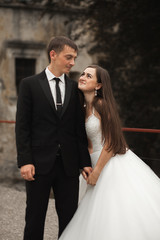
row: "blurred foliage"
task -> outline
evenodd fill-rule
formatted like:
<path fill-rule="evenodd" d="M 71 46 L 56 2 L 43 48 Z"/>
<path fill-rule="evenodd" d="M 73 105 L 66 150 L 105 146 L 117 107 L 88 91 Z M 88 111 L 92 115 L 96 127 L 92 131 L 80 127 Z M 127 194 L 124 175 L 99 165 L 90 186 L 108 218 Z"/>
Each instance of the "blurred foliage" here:
<path fill-rule="evenodd" d="M 96 23 L 96 28 L 94 22 L 94 26 L 96 33 L 96 38 L 98 43 L 96 51 L 99 52 L 103 51 L 105 53 L 104 57 L 99 59 L 99 64 L 108 70 L 111 76 L 112 84 L 116 99 L 121 109 L 120 114 L 123 120 L 123 124 L 127 127 L 154 128 L 160 128 L 160 102 L 159 98 L 160 92 L 160 13 L 160 2 L 156 1 L 133 1 L 131 2 L 126 0 L 112 1 L 103 0 L 101 1 L 95 0 L 90 9 L 91 15 Z M 160 139 L 159 134 L 142 134 L 126 133 L 129 144 L 136 152 L 142 156 L 155 157 L 160 157 L 159 152 L 159 144 L 157 144 L 158 139 Z"/>
<path fill-rule="evenodd" d="M 113 82 L 113 86 L 116 92 L 116 96 L 120 102 L 120 106 L 122 107 L 123 117 L 127 126 L 136 127 L 159 128 L 159 120 L 157 114 L 160 113 L 159 98 L 159 94 L 160 84 L 159 80 L 160 66 L 160 27 L 159 23 L 160 12 L 158 6 L 151 1 L 147 0 L 145 2 L 141 1 L 136 1 L 130 2 L 126 0 L 108 2 L 104 0 L 102 1 L 95 1 L 95 5 L 91 7 L 96 10 L 94 15 L 97 19 L 98 29 L 96 39 L 101 43 L 102 49 L 107 54 L 107 58 L 100 59 L 101 64 L 109 70 Z"/>

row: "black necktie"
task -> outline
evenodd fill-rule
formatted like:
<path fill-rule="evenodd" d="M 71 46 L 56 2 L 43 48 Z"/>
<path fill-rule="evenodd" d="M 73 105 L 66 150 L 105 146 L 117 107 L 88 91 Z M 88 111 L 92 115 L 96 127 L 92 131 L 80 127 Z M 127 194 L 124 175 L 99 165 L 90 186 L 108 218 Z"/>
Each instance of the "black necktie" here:
<path fill-rule="evenodd" d="M 59 86 L 59 83 L 60 79 L 58 78 L 54 78 L 54 79 L 56 82 L 56 102 L 57 110 L 58 114 L 60 114 L 62 109 L 62 103 L 61 94 Z"/>

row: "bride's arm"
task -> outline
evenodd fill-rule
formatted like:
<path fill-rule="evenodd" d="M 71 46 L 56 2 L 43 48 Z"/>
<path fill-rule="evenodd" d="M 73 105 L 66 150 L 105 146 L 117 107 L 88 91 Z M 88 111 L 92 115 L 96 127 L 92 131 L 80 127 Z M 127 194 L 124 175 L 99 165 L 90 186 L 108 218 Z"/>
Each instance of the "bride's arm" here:
<path fill-rule="evenodd" d="M 96 183 L 100 175 L 102 170 L 106 164 L 110 159 L 113 155 L 113 152 L 112 151 L 108 152 L 106 149 L 106 146 L 104 146 L 102 150 L 98 160 L 95 167 L 92 172 L 89 176 L 87 180 L 87 183 L 91 185 L 96 185 Z"/>

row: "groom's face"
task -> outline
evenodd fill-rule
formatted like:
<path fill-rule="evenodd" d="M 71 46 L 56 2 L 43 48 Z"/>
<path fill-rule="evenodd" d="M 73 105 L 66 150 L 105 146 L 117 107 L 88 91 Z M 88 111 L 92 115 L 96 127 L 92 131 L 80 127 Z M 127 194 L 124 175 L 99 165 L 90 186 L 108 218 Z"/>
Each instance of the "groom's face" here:
<path fill-rule="evenodd" d="M 77 52 L 72 48 L 66 45 L 65 45 L 63 50 L 59 53 L 56 53 L 53 49 L 52 52 L 53 62 L 54 68 L 55 68 L 57 72 L 58 70 L 61 76 L 64 73 L 69 73 L 69 72 L 74 65 L 75 64 L 75 60 L 77 56 Z"/>

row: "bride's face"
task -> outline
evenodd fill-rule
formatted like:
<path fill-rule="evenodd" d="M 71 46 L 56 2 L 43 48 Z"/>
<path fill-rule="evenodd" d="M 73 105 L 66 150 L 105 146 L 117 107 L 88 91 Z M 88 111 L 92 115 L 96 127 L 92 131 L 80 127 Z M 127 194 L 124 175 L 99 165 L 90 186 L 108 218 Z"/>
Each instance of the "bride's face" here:
<path fill-rule="evenodd" d="M 78 87 L 81 91 L 85 93 L 85 92 L 89 92 L 94 93 L 95 89 L 99 89 L 99 84 L 97 83 L 96 70 L 97 69 L 91 68 L 86 68 L 82 74 L 81 75 L 78 82 Z"/>

